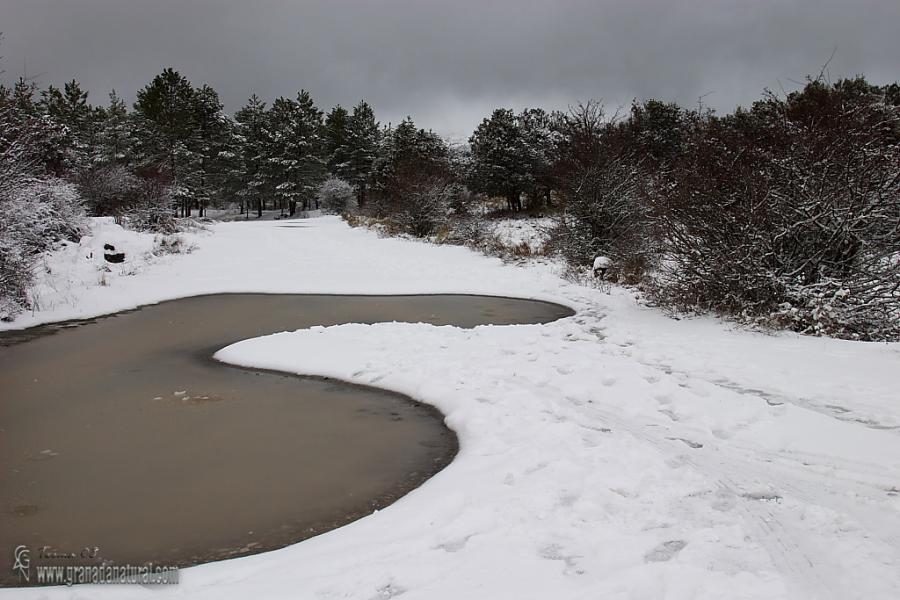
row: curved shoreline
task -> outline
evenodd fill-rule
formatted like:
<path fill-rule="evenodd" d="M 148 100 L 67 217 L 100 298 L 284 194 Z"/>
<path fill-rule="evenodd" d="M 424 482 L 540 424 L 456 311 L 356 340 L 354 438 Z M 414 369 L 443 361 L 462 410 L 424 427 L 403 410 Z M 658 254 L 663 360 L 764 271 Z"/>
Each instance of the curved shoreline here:
<path fill-rule="evenodd" d="M 128 305 L 121 308 L 114 308 L 109 311 L 38 322 L 20 326 L 17 320 L 7 321 L 0 321 L 0 346 L 4 346 L 3 338 L 8 336 L 13 337 L 17 333 L 23 333 L 41 328 L 62 329 L 84 325 L 107 318 L 130 313 L 146 308 L 193 298 L 199 298 L 217 296 L 236 296 L 240 295 L 355 298 L 370 298 L 457 297 L 482 298 L 533 302 L 560 308 L 569 312 L 569 316 L 576 314 L 577 309 L 567 305 L 561 298 L 546 296 L 510 296 L 501 294 L 470 292 L 415 292 L 393 293 L 353 293 L 304 291 L 300 292 L 284 291 L 226 290 L 228 291 L 206 291 L 175 296 Z"/>
<path fill-rule="evenodd" d="M 482 296 L 466 294 L 428 294 L 418 295 L 414 294 L 402 295 L 358 295 L 324 294 L 250 294 L 228 293 L 224 294 L 208 294 L 164 301 L 89 319 L 71 320 L 36 326 L 22 330 L 11 330 L 0 333 L 0 358 L 14 357 L 19 353 L 21 348 L 29 348 L 28 344 L 34 343 L 39 346 L 38 350 L 47 350 L 66 341 L 71 337 L 80 338 L 91 338 L 83 333 L 92 331 L 91 326 L 98 328 L 98 332 L 105 334 L 107 338 L 114 338 L 120 335 L 122 319 L 140 320 L 150 312 L 158 312 L 171 318 L 177 319 L 184 305 L 196 304 L 200 306 L 201 310 L 198 314 L 205 318 L 208 314 L 202 311 L 203 307 L 209 304 L 222 303 L 226 305 L 230 302 L 240 304 L 249 298 L 251 303 L 255 300 L 260 305 L 270 304 L 277 307 L 280 303 L 293 301 L 310 305 L 319 304 L 318 308 L 320 311 L 324 307 L 329 317 L 324 319 L 316 318 L 311 319 L 305 315 L 298 320 L 302 321 L 302 327 L 297 327 L 297 322 L 285 327 L 278 325 L 273 331 L 270 324 L 267 330 L 265 325 L 261 326 L 264 331 L 256 331 L 254 335 L 246 335 L 246 333 L 230 335 L 226 333 L 212 335 L 214 341 L 210 342 L 197 340 L 179 327 L 174 328 L 176 335 L 187 336 L 187 344 L 180 345 L 176 343 L 171 349 L 164 344 L 159 348 L 155 349 L 164 360 L 171 358 L 170 353 L 174 352 L 176 357 L 174 361 L 182 360 L 186 358 L 194 368 L 210 370 L 223 374 L 229 372 L 235 374 L 240 373 L 244 376 L 252 376 L 254 380 L 251 385 L 255 390 L 264 379 L 268 386 L 275 380 L 282 380 L 286 378 L 293 382 L 297 382 L 300 386 L 292 385 L 287 386 L 295 390 L 287 393 L 294 393 L 297 387 L 307 387 L 311 389 L 317 386 L 322 389 L 328 388 L 332 393 L 336 390 L 345 395 L 363 397 L 365 403 L 370 403 L 373 397 L 380 398 L 379 404 L 390 404 L 393 410 L 389 410 L 387 414 L 382 414 L 372 417 L 368 415 L 364 416 L 371 421 L 365 426 L 371 428 L 373 422 L 384 423 L 376 427 L 383 429 L 395 428 L 402 422 L 406 432 L 401 436 L 405 441 L 394 441 L 391 436 L 383 436 L 376 441 L 372 441 L 369 446 L 365 446 L 359 453 L 367 458 L 369 453 L 375 453 L 380 452 L 385 444 L 396 444 L 396 448 L 392 448 L 388 454 L 400 462 L 407 460 L 406 455 L 410 453 L 408 443 L 412 440 L 420 440 L 414 444 L 427 444 L 416 449 L 416 453 L 421 454 L 420 458 L 412 468 L 404 462 L 401 466 L 395 468 L 389 482 L 377 481 L 370 485 L 368 495 L 361 499 L 357 496 L 356 500 L 348 505 L 338 500 L 332 504 L 342 505 L 337 510 L 332 506 L 323 507 L 319 505 L 316 519 L 304 521 L 301 527 L 294 526 L 286 535 L 268 535 L 263 538 L 257 537 L 249 544 L 231 544 L 223 548 L 220 544 L 217 549 L 204 552 L 190 551 L 187 556 L 173 557 L 168 560 L 169 564 L 177 564 L 184 566 L 204 563 L 222 559 L 258 553 L 286 546 L 308 538 L 328 530 L 339 527 L 372 512 L 372 510 L 383 508 L 417 487 L 449 464 L 458 451 L 458 441 L 455 434 L 443 424 L 443 414 L 433 406 L 421 403 L 405 395 L 386 391 L 376 387 L 366 386 L 340 381 L 325 377 L 296 375 L 275 371 L 268 371 L 260 369 L 249 369 L 222 362 L 212 358 L 210 350 L 214 352 L 232 343 L 278 331 L 284 328 L 299 328 L 325 324 L 334 324 L 350 322 L 382 322 L 386 320 L 385 316 L 391 315 L 393 311 L 403 308 L 404 304 L 412 304 L 412 312 L 405 310 L 400 310 L 399 319 L 396 314 L 391 320 L 403 320 L 411 322 L 428 321 L 436 321 L 440 324 L 450 324 L 452 320 L 457 326 L 468 327 L 483 324 L 501 324 L 531 322 L 545 322 L 573 314 L 572 310 L 567 307 L 541 300 L 527 300 L 495 296 Z M 14 444 L 5 449 L 5 456 L 10 456 L 9 452 L 15 452 L 18 447 L 19 456 L 14 457 L 10 462 L 18 461 L 19 468 L 23 465 L 31 472 L 38 472 L 45 469 L 50 465 L 72 458 L 72 452 L 77 453 L 77 448 L 73 451 L 52 449 L 53 456 L 58 455 L 62 458 L 53 458 L 53 460 L 42 460 L 34 458 L 38 451 L 39 444 L 30 449 L 31 456 L 24 456 L 20 447 Z M 13 520 L 33 520 L 36 513 L 44 510 L 39 502 L 31 502 L 12 507 L 12 512 L 16 515 Z M 148 410 L 152 412 L 156 409 L 155 404 L 162 404 L 176 402 L 170 398 L 166 401 L 164 395 L 154 397 L 154 401 L 147 405 L 146 400 L 136 399 L 137 404 L 144 403 L 140 410 Z M 352 305 L 349 317 L 335 319 L 333 312 L 333 304 L 341 302 Z M 256 419 L 259 414 L 251 410 L 237 417 L 238 424 L 230 422 L 225 422 L 224 427 L 240 427 L 243 421 Z M 90 398 L 87 403 L 95 402 L 94 408 L 101 407 L 101 412 L 108 410 L 122 410 L 122 406 L 126 406 L 130 403 L 119 403 L 96 405 L 96 398 Z M 48 405 L 47 398 L 39 393 L 37 397 L 39 403 L 43 402 L 44 407 L 32 408 L 35 417 L 39 418 L 47 413 L 42 410 L 52 406 L 52 402 Z M 318 434 L 317 428 L 328 427 L 337 427 L 325 416 L 321 416 L 319 421 L 308 434 Z M 456 318 L 448 314 L 439 314 L 442 310 L 446 311 L 454 305 L 467 305 L 468 307 L 463 306 L 463 314 Z M 355 475 L 349 474 L 348 478 L 355 478 L 362 474 L 369 475 L 368 467 L 360 469 L 359 465 L 351 458 L 346 462 L 357 470 Z M 136 364 L 143 365 L 138 358 L 132 357 L 125 359 L 124 367 L 131 367 L 135 370 L 140 371 L 142 367 L 135 367 Z M 113 344 L 113 348 L 105 350 L 101 348 L 101 352 L 110 352 L 114 354 L 117 348 L 126 355 L 131 349 L 130 345 L 126 342 L 124 346 L 118 347 Z M 86 347 L 91 345 L 82 339 L 78 342 L 71 344 L 75 353 L 83 352 Z M 20 506 L 34 506 L 34 512 L 24 516 L 15 513 Z M 501 314 L 496 314 L 496 310 L 502 310 L 504 306 L 508 308 L 514 309 L 512 318 L 506 318 Z M 146 456 L 148 448 L 154 451 L 159 447 L 150 445 L 144 447 L 145 453 L 134 453 L 135 459 L 142 460 Z M 158 334 L 161 325 L 151 320 L 149 333 Z M 88 444 L 79 447 L 89 455 L 97 449 Z M 171 422 L 164 419 L 154 425 L 161 428 L 171 427 Z M 356 316 L 369 311 L 371 318 L 361 320 L 357 318 L 352 318 L 355 310 Z M 522 315 L 515 312 L 526 309 L 533 314 L 529 319 L 523 319 Z M 239 321 L 228 321 L 229 326 L 237 324 L 253 329 L 253 325 Z M 43 474 L 44 483 L 53 479 L 53 470 Z M 1 519 L 5 519 L 8 526 L 10 522 L 10 508 L 6 507 L 5 514 Z M 89 384 L 88 392 L 93 392 L 100 382 L 96 381 Z M 31 358 L 36 360 L 44 355 L 40 351 L 31 353 Z M 61 389 L 69 389 L 73 386 L 77 387 L 77 382 L 67 382 Z M 353 413 L 345 411 L 343 419 L 354 420 Z M 334 482 L 328 480 L 324 485 L 329 489 L 333 488 L 337 489 Z M 193 452 L 209 450 L 203 444 L 193 449 Z M 268 425 L 276 428 L 280 426 L 280 417 Z M 114 559 L 120 562 L 126 562 L 125 558 L 119 558 L 107 554 L 107 559 Z M 17 539 L 13 537 L 16 532 L 11 531 L 9 536 L 4 532 L 3 539 Z M 222 412 L 219 407 L 210 412 L 210 418 L 215 418 L 216 412 Z M 100 342 L 109 345 L 110 341 L 100 334 Z M 301 497 L 305 497 L 302 489 L 292 490 Z M 283 468 L 290 468 L 292 463 L 288 460 L 284 462 Z M 213 430 L 208 439 L 218 439 L 214 436 L 219 432 Z M 267 480 L 259 480 L 256 485 L 264 487 Z M 218 458 L 214 452 L 207 460 L 214 461 Z M 281 443 L 290 445 L 288 440 L 291 436 L 287 435 Z M 11 489 L 10 482 L 4 482 L 3 489 Z M 46 369 L 37 368 L 36 374 L 46 373 Z M 182 412 L 180 417 L 174 419 L 176 423 L 188 413 Z M 4 413 L 11 414 L 11 407 L 4 407 Z M 224 513 L 225 518 L 229 514 L 227 508 L 220 508 Z M 247 398 L 237 398 L 238 402 L 247 403 Z M 48 540 L 45 536 L 45 543 L 53 544 L 51 536 Z M 190 471 L 191 467 L 179 467 L 180 470 Z M 416 319 L 417 314 L 424 315 L 426 319 Z M 234 375 L 231 380 L 241 380 L 240 376 Z M 13 582 L 3 580 L 2 585 L 8 585 Z M 55 334 L 65 334 L 67 338 L 60 338 Z M 166 440 L 166 446 L 170 440 L 160 436 L 159 440 Z M 83 417 L 80 411 L 76 411 L 77 418 Z M 6 367 L 4 371 L 12 370 L 17 372 L 21 369 L 10 369 Z M 198 424 L 202 428 L 206 424 L 201 420 Z M 236 506 L 232 506 L 230 514 L 234 514 Z M 119 490 L 108 490 L 109 493 L 119 493 Z M 397 409 L 400 404 L 404 405 L 406 409 Z M 151 494 L 155 491 L 149 488 L 146 493 Z M 202 406 L 202 410 L 210 410 L 208 406 Z M 190 322 L 184 326 L 196 325 L 196 323 Z M 64 431 L 57 429 L 56 434 L 64 433 Z M 358 429 L 354 429 L 357 435 L 361 435 Z M 367 409 L 364 405 L 356 410 Z M 4 443 L 8 444 L 9 440 L 4 437 Z M 29 357 L 25 357 L 25 364 L 27 365 Z M 182 480 L 181 484 L 191 488 Z M 183 406 L 175 409 L 184 411 Z M 120 421 L 114 420 L 109 423 L 119 423 Z M 372 462 L 377 463 L 377 459 L 371 458 Z M 34 376 L 35 383 L 40 377 Z M 104 378 L 102 382 L 104 386 L 107 382 Z M 62 477 L 61 473 L 57 472 L 57 477 Z M 233 398 L 226 398 L 227 401 L 233 401 Z M 97 542 L 84 542 L 92 545 Z M 236 314 L 241 315 L 242 313 L 239 309 Z M 283 387 L 280 383 L 274 387 Z M 132 561 L 134 557 L 125 557 Z M 174 441 L 179 441 L 176 434 Z M 9 498 L 4 498 L 9 505 Z M 90 407 L 88 407 L 87 415 L 90 413 Z M 141 438 L 140 431 L 136 437 Z M 45 436 L 43 440 L 52 439 Z M 25 514 L 29 511 L 18 511 Z M 240 385 L 248 385 L 246 381 Z M 248 404 L 256 404 L 252 400 Z M 335 432 L 339 432 L 339 428 L 335 428 Z M 246 435 L 250 435 L 246 431 L 242 430 Z M 50 372 L 54 371 L 51 364 Z M 172 368 L 169 363 L 166 368 Z M 364 307 L 367 303 L 372 306 Z M 534 318 L 534 314 L 541 315 Z M 168 342 L 163 335 L 164 342 Z M 0 376 L 1 383 L 4 376 Z M 23 452 L 28 455 L 29 450 Z M 171 456 L 178 456 L 177 452 Z M 73 470 L 78 472 L 77 466 Z M 27 378 L 28 373 L 22 376 Z M 348 402 L 346 399 L 339 402 Z M 52 410 L 51 415 L 57 412 Z M 192 396 L 187 396 L 189 401 Z M 295 410 L 291 407 L 288 411 Z M 278 484 L 284 484 L 280 480 Z M 2 529 L 8 529 L 5 525 Z M 63 355 L 62 360 L 67 358 Z M 180 392 L 176 389 L 175 394 Z M 280 410 L 285 410 L 283 406 Z M 7 569 L 7 573 L 12 572 Z M 179 385 L 175 387 L 184 387 Z M 353 492 L 351 496 L 357 493 Z M 20 486 L 17 490 L 21 490 Z"/>

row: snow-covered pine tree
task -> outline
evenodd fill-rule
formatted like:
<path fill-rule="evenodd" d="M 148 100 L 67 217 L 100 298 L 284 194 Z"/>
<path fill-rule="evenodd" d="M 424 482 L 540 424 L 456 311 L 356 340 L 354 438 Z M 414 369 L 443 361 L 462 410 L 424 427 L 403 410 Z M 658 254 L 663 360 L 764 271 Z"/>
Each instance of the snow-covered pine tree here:
<path fill-rule="evenodd" d="M 505 196 L 510 210 L 521 210 L 521 193 L 533 186 L 534 181 L 531 169 L 532 164 L 528 144 L 520 123 L 513 111 L 509 109 L 498 108 L 478 126 L 469 141 L 473 157 L 473 166 L 471 184 L 474 189 L 492 196 Z"/>
<path fill-rule="evenodd" d="M 380 133 L 379 125 L 375 118 L 374 112 L 370 105 L 364 101 L 360 101 L 354 108 L 347 123 L 347 142 L 349 149 L 348 165 L 346 171 L 346 179 L 357 189 L 357 201 L 360 206 L 364 205 L 367 199 L 368 185 L 378 150 Z"/>
<path fill-rule="evenodd" d="M 258 218 L 262 217 L 263 203 L 266 194 L 270 193 L 271 183 L 269 161 L 272 142 L 269 120 L 265 104 L 254 93 L 243 107 L 235 113 L 236 135 L 239 160 L 236 170 L 231 170 L 232 184 L 238 188 L 237 196 L 245 202 L 248 214 L 252 206 L 256 208 Z"/>
<path fill-rule="evenodd" d="M 128 164 L 131 160 L 134 141 L 133 134 L 133 126 L 130 120 L 126 104 L 118 95 L 114 89 L 109 95 L 109 103 L 105 110 L 104 117 L 99 133 L 99 148 L 96 159 L 101 165 L 122 164 Z"/>
<path fill-rule="evenodd" d="M 179 197 L 182 214 L 186 215 L 193 200 L 195 179 L 199 158 L 196 154 L 192 142 L 196 125 L 196 93 L 190 82 L 175 70 L 168 68 L 153 79 L 144 89 L 138 91 L 135 106 L 136 120 L 140 130 L 138 147 L 141 166 L 148 172 L 155 169 L 157 176 L 170 185 L 173 190 L 173 196 Z"/>
<path fill-rule="evenodd" d="M 418 236 L 427 235 L 446 219 L 451 199 L 449 157 L 447 146 L 441 138 L 432 132 L 417 128 L 411 118 L 407 117 L 398 125 L 385 131 L 373 169 L 373 188 L 376 200 L 376 212 L 391 217 L 407 231 Z"/>
<path fill-rule="evenodd" d="M 325 154 L 326 142 L 321 111 L 316 108 L 308 92 L 301 90 L 295 100 L 276 98 L 269 115 L 273 142 L 270 163 L 276 198 L 280 200 L 282 208 L 287 204 L 290 214 L 294 214 L 298 203 L 302 203 L 303 209 L 307 210 L 313 206 L 318 188 L 328 175 Z"/>
<path fill-rule="evenodd" d="M 194 115 L 195 129 L 189 145 L 197 159 L 196 170 L 193 178 L 195 191 L 194 195 L 198 205 L 200 216 L 204 216 L 206 207 L 216 198 L 221 195 L 224 182 L 224 167 L 219 158 L 220 153 L 228 143 L 228 123 L 223 114 L 223 106 L 216 91 L 208 85 L 204 85 L 194 91 Z"/>
<path fill-rule="evenodd" d="M 348 140 L 350 115 L 348 111 L 338 104 L 327 115 L 325 121 L 325 140 L 328 171 L 332 176 L 347 180 L 350 176 L 350 169 L 351 147 Z"/>
<path fill-rule="evenodd" d="M 554 178 L 553 168 L 557 160 L 558 154 L 558 124 L 560 116 L 545 111 L 539 108 L 526 108 L 517 115 L 517 122 L 520 128 L 526 154 L 525 155 L 528 173 L 526 180 L 528 184 L 525 191 L 529 199 L 529 203 L 543 203 L 549 205 L 551 200 L 550 195 L 556 184 Z"/>

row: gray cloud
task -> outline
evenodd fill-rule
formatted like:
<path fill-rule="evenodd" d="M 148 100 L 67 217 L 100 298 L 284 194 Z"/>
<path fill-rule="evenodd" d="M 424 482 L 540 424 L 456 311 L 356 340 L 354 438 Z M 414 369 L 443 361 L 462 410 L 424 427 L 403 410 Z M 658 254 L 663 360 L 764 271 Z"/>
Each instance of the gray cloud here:
<path fill-rule="evenodd" d="M 77 78 L 99 103 L 113 87 L 128 99 L 166 65 L 177 68 L 197 84 L 207 82 L 219 91 L 228 110 L 236 110 L 253 91 L 267 100 L 308 88 L 320 106 L 351 105 L 363 97 L 372 103 L 380 120 L 395 122 L 410 113 L 420 125 L 464 137 L 495 106 L 563 108 L 579 100 L 602 97 L 609 105 L 627 104 L 631 98 L 655 97 L 692 105 L 704 94 L 704 103 L 723 112 L 756 99 L 764 87 L 793 89 L 806 74 L 817 73 L 836 47 L 829 69 L 832 79 L 862 73 L 878 83 L 897 80 L 900 61 L 900 2 L 890 0 L 835 1 L 831 0 L 677 1 L 500 0 L 427 2 L 423 0 L 243 0 L 0 0 L 4 78 L 9 81 L 23 73 L 23 63 L 42 85 Z"/>

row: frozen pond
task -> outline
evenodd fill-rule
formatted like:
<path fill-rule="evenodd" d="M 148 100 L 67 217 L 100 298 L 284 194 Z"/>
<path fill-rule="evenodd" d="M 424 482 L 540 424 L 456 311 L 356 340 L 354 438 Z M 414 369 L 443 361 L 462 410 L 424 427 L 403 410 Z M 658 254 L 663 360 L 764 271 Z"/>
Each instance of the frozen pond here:
<path fill-rule="evenodd" d="M 222 347 L 239 340 L 285 330 L 353 322 L 407 321 L 459 325 L 543 323 L 573 314 L 568 308 L 539 301 L 463 295 L 371 296 L 220 294 L 175 300 L 93 320 L 68 323 L 0 334 L 0 455 L 4 466 L 0 475 L 0 539 L 10 548 L 23 543 L 34 550 L 45 545 L 66 553 L 99 546 L 101 558 L 119 563 L 195 564 L 277 548 L 343 525 L 389 504 L 446 466 L 457 452 L 457 441 L 437 411 L 398 394 L 336 381 L 237 368 L 213 361 L 211 356 Z M 4 551 L 0 564 L 0 584 L 18 585 L 11 570 L 12 554 Z"/>

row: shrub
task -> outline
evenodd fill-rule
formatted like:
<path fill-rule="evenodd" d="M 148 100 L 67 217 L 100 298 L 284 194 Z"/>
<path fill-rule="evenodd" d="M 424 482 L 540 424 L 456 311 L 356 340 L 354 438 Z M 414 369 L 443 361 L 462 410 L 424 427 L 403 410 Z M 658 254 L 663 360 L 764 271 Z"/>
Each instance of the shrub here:
<path fill-rule="evenodd" d="M 125 167 L 120 165 L 108 165 L 86 170 L 79 174 L 78 183 L 90 214 L 97 216 L 109 216 L 122 217 L 140 196 L 140 192 L 142 185 L 141 181 Z"/>
<path fill-rule="evenodd" d="M 174 234 L 177 230 L 174 212 L 175 202 L 171 195 L 171 190 L 166 186 L 154 180 L 142 180 L 137 198 L 131 207 L 125 221 L 130 228 L 139 231 L 167 234 Z"/>
<path fill-rule="evenodd" d="M 417 237 L 425 237 L 435 232 L 438 228 L 446 223 L 453 192 L 452 185 L 440 179 L 426 179 L 416 181 L 406 186 L 404 191 L 393 204 L 393 218 L 403 231 Z"/>
<path fill-rule="evenodd" d="M 195 246 L 187 244 L 181 235 L 157 235 L 154 239 L 154 244 L 152 252 L 154 255 L 159 256 L 174 254 L 191 253 L 195 248 Z"/>
<path fill-rule="evenodd" d="M 0 319 L 9 320 L 29 304 L 28 291 L 33 282 L 35 261 L 40 252 L 52 247 L 54 243 L 64 239 L 77 240 L 86 232 L 86 223 L 81 199 L 75 186 L 55 178 L 23 178 L 17 184 L 6 186 L 0 196 Z"/>
<path fill-rule="evenodd" d="M 900 303 L 900 265 L 895 257 L 900 244 L 900 152 L 891 125 L 898 122 L 898 112 L 873 93 L 859 95 L 839 85 L 831 86 L 813 82 L 802 92 L 781 100 L 771 96 L 748 110 L 723 119 L 709 118 L 698 124 L 684 153 L 673 160 L 652 196 L 656 218 L 665 243 L 666 269 L 653 288 L 656 300 L 683 309 L 711 310 L 746 320 L 789 326 L 798 331 L 859 339 L 882 339 L 900 334 L 897 316 Z"/>
<path fill-rule="evenodd" d="M 356 196 L 353 187 L 347 182 L 340 178 L 332 177 L 324 181 L 321 185 L 317 193 L 317 198 L 319 206 L 326 212 L 334 214 L 339 214 L 355 210 L 356 206 Z"/>
<path fill-rule="evenodd" d="M 650 205 L 646 196 L 648 175 L 639 161 L 631 156 L 627 148 L 617 147 L 611 139 L 604 152 L 585 165 L 574 167 L 570 182 L 563 193 L 564 209 L 550 235 L 549 248 L 561 254 L 573 268 L 591 267 L 595 256 L 602 255 L 610 257 L 616 266 L 615 274 L 625 282 L 636 283 L 644 277 L 646 271 L 653 265 L 658 247 L 654 236 Z"/>

